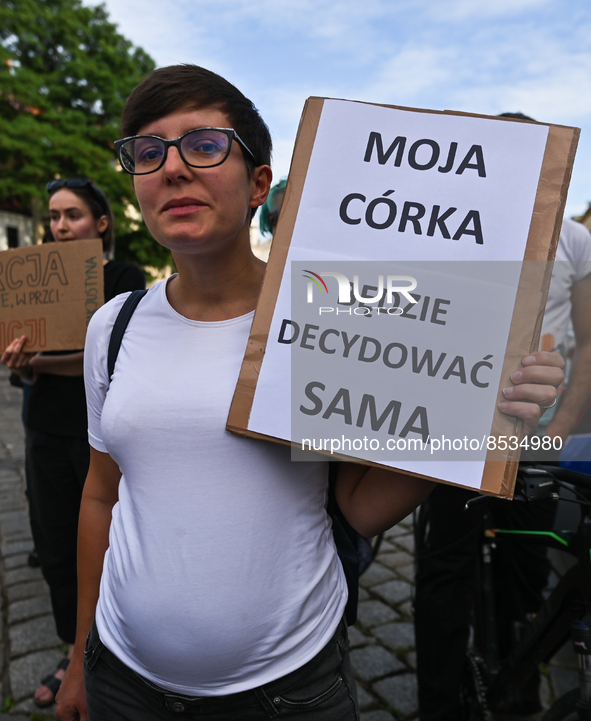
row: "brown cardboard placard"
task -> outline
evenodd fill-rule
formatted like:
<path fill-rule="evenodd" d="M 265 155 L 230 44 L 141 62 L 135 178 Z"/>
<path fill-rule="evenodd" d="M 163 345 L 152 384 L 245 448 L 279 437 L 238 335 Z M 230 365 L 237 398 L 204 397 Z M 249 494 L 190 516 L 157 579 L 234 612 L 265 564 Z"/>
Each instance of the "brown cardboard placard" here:
<path fill-rule="evenodd" d="M 0 253 L 0 348 L 4 349 L 16 337 L 27 335 L 26 351 L 78 350 L 83 348 L 88 324 L 93 314 L 104 302 L 103 277 L 103 252 L 101 239 L 90 239 L 30 246 L 8 250 Z"/>
<path fill-rule="evenodd" d="M 521 358 L 537 348 L 541 323 L 552 269 L 548 264 L 554 257 L 559 235 L 566 194 L 579 133 L 578 129 L 552 125 L 543 127 L 548 129 L 535 196 L 516 300 L 496 400 L 500 401 L 503 388 L 510 384 L 509 376 L 519 366 Z M 254 398 L 269 337 L 269 332 L 284 275 L 289 271 L 286 264 L 319 125 L 326 99 L 312 98 L 307 101 L 298 132 L 295 150 L 280 217 L 262 290 L 228 420 L 227 429 L 237 433 L 282 443 L 291 443 L 286 437 L 257 431 L 249 427 Z M 517 467 L 518 451 L 488 451 L 479 487 L 482 492 L 511 498 Z M 495 411 L 490 434 L 496 437 L 504 435 L 522 437 L 521 423 Z M 376 106 L 401 111 L 425 113 L 434 116 L 454 116 L 517 123 L 525 122 L 449 111 L 441 112 L 391 106 Z M 434 473 L 414 472 L 406 468 L 403 472 L 446 482 L 453 482 Z M 364 457 L 360 462 L 381 467 L 385 464 Z M 355 454 L 331 455 L 356 460 Z"/>

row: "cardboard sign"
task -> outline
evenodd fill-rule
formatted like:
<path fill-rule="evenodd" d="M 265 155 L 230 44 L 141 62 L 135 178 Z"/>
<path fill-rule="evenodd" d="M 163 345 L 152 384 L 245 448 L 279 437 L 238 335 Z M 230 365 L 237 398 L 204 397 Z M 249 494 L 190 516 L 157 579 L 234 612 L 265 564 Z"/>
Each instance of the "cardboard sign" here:
<path fill-rule="evenodd" d="M 312 98 L 306 104 L 264 285 L 227 425 L 232 432 L 293 444 L 294 449 L 310 450 L 511 497 L 522 438 L 521 423 L 498 412 L 497 406 L 523 356 L 536 349 L 577 139 L 578 129 L 488 117 L 398 108 L 346 101 Z"/>
<path fill-rule="evenodd" d="M 75 350 L 84 348 L 87 326 L 93 314 L 104 302 L 102 241 L 98 239 L 35 245 L 0 252 L 0 348 L 4 349 L 16 337 L 27 335 L 26 351 Z"/>

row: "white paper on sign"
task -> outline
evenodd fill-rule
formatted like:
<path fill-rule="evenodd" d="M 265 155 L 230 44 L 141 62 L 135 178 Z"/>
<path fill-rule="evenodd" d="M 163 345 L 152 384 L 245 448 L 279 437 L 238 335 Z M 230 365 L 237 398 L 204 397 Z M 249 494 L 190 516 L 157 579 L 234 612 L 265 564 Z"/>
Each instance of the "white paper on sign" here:
<path fill-rule="evenodd" d="M 247 430 L 300 443 L 303 437 L 330 438 L 363 433 L 381 444 L 404 437 L 424 440 L 425 421 L 431 438 L 484 438 L 490 432 L 497 390 L 548 132 L 548 127 L 488 119 L 407 111 L 352 102 L 326 100 L 323 107 L 248 424 Z M 347 306 L 337 304 L 337 282 L 330 274 L 341 266 L 347 279 L 357 274 L 368 287 L 377 285 L 380 265 L 394 262 L 400 275 L 416 277 L 417 310 L 400 317 L 382 312 L 369 317 L 347 315 Z M 474 487 L 480 486 L 487 444 L 461 459 L 427 451 L 411 454 L 396 451 L 390 458 L 362 449 L 348 455 Z M 308 303 L 308 282 L 302 276 L 302 268 L 323 278 L 327 291 L 313 287 L 314 303 Z M 287 343 L 286 322 L 299 329 L 298 339 Z M 398 345 L 406 348 L 407 360 L 393 354 Z M 426 409 L 423 420 L 411 417 L 417 407 Z M 391 414 L 379 424 L 377 418 L 389 405 Z M 323 332 L 327 340 L 322 351 L 318 341 Z M 346 358 L 344 348 L 357 335 Z"/>

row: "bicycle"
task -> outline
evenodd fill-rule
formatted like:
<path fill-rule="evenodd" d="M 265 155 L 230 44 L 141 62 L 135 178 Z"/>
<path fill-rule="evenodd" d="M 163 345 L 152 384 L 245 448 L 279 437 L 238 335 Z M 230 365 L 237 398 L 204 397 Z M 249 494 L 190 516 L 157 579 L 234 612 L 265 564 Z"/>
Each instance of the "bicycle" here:
<path fill-rule="evenodd" d="M 524 467 L 519 472 L 523 482 L 517 497 L 517 502 L 529 502 L 556 496 L 561 484 L 576 490 L 577 502 L 581 509 L 581 518 L 576 531 L 519 531 L 489 528 L 485 530 L 482 545 L 482 626 L 475 629 L 475 635 L 483 639 L 478 650 L 471 650 L 468 655 L 468 669 L 479 668 L 480 676 L 474 674 L 473 678 L 483 679 L 486 685 L 476 695 L 474 719 L 492 720 L 490 709 L 502 711 L 505 700 L 521 689 L 541 663 L 547 663 L 572 634 L 575 642 L 580 643 L 580 635 L 591 628 L 585 619 L 591 610 L 591 531 L 590 508 L 591 478 L 561 468 L 537 465 Z M 507 658 L 500 662 L 495 644 L 495 633 L 491 563 L 495 542 L 502 536 L 511 536 L 514 541 L 526 538 L 540 543 L 548 548 L 555 548 L 572 556 L 576 562 L 562 577 L 548 596 L 535 616 L 526 621 L 520 631 L 520 638 Z M 562 698 L 546 713 L 544 721 L 591 720 L 589 685 L 585 677 L 585 667 L 588 663 L 587 654 L 577 653 L 584 667 L 579 687 Z"/>
<path fill-rule="evenodd" d="M 479 569 L 480 573 L 473 625 L 473 643 L 467 654 L 465 675 L 462 685 L 462 698 L 466 721 L 492 721 L 495 713 L 506 711 L 508 702 L 521 690 L 543 662 L 547 664 L 572 633 L 580 664 L 580 687 L 564 695 L 545 714 L 543 721 L 591 721 L 591 571 L 591 477 L 556 467 L 537 464 L 520 468 L 518 485 L 514 502 L 530 502 L 545 499 L 557 499 L 560 486 L 572 489 L 581 508 L 581 518 L 576 531 L 530 531 L 495 528 L 486 523 L 481 541 Z M 574 557 L 575 563 L 561 578 L 542 604 L 538 612 L 520 624 L 519 637 L 508 656 L 501 660 L 499 656 L 492 563 L 495 547 L 500 538 L 509 538 L 516 543 L 524 539 L 551 548 L 556 548 Z M 416 525 L 417 547 L 425 540 L 428 518 L 419 513 Z M 486 504 L 487 496 L 476 496 L 467 505 Z"/>

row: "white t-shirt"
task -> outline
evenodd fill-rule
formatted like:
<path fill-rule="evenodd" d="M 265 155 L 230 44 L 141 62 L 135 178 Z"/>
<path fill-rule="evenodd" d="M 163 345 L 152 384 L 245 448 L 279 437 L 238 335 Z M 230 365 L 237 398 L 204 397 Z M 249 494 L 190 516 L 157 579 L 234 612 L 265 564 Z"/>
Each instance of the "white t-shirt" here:
<path fill-rule="evenodd" d="M 591 235 L 585 226 L 575 221 L 563 219 L 543 321 L 540 345 L 540 350 L 559 352 L 567 362 L 565 373 L 568 380 L 569 367 L 568 362 L 568 351 L 574 343 L 571 320 L 572 308 L 572 292 L 574 284 L 591 274 Z M 540 420 L 538 433 L 543 436 L 545 427 L 550 423 L 556 411 L 555 406 L 546 411 Z M 558 394 L 562 394 L 562 385 Z"/>
<path fill-rule="evenodd" d="M 567 343 L 572 307 L 571 296 L 573 285 L 591 273 L 591 235 L 585 226 L 575 221 L 564 219 L 562 225 L 552 275 L 542 328 L 541 350 L 557 350 L 566 357 Z"/>
<path fill-rule="evenodd" d="M 151 288 L 133 314 L 120 350 L 112 382 L 108 385 L 106 355 L 112 324 L 127 294 L 119 296 L 96 312 L 88 328 L 85 359 L 90 444 L 99 451 L 108 452 L 123 472 L 110 531 L 110 547 L 106 553 L 96 616 L 101 641 L 121 660 L 140 675 L 171 691 L 194 696 L 223 695 L 257 687 L 297 669 L 314 657 L 331 638 L 343 614 L 348 592 L 326 512 L 327 463 L 290 461 L 290 447 L 237 436 L 224 429 L 254 314 L 219 322 L 196 322 L 179 315 L 167 302 L 165 281 Z"/>

